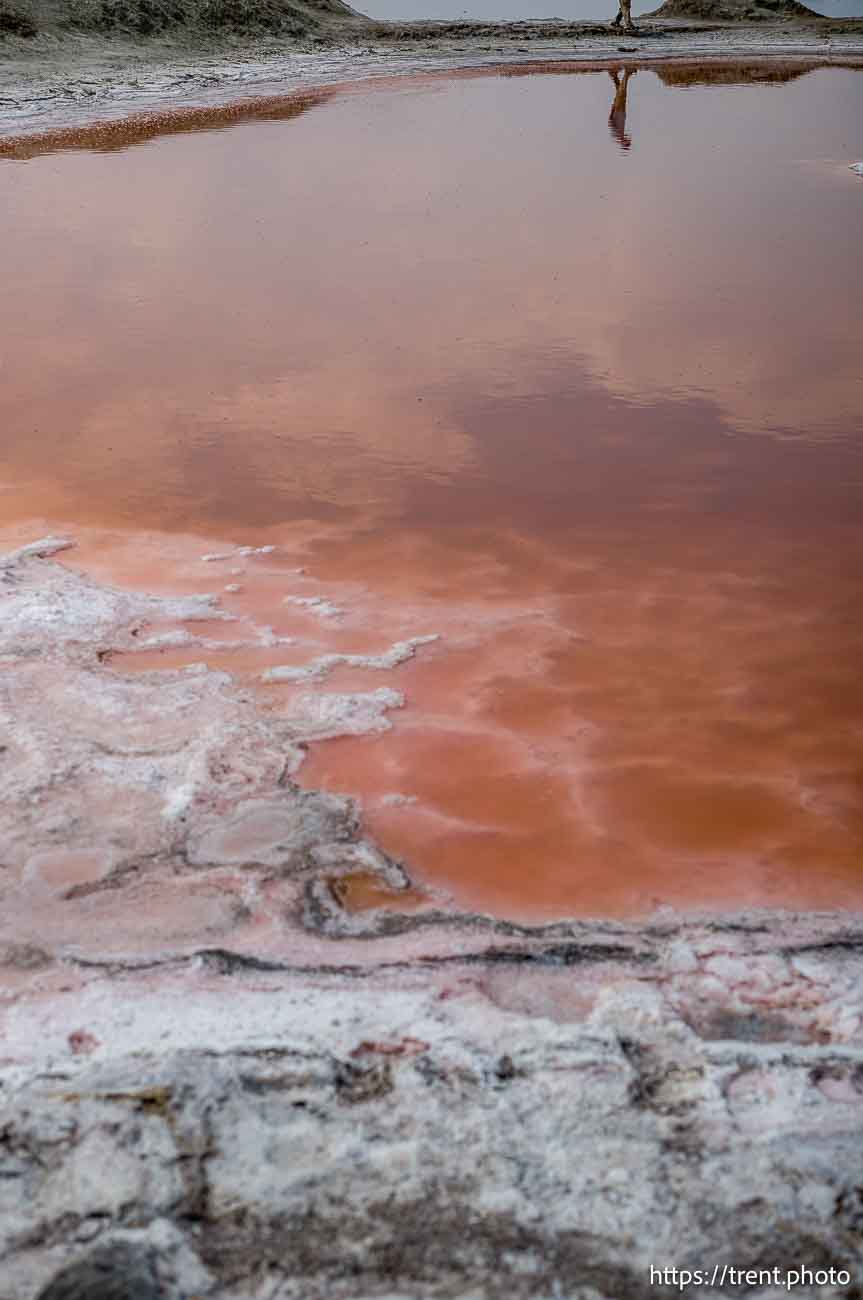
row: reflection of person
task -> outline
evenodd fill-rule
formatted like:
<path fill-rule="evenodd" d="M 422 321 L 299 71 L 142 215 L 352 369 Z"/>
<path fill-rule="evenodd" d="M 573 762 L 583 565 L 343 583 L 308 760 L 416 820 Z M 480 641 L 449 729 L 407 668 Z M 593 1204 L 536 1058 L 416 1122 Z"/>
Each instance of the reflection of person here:
<path fill-rule="evenodd" d="M 612 134 L 623 149 L 629 149 L 631 145 L 631 138 L 626 132 L 627 92 L 629 79 L 637 70 L 633 68 L 624 68 L 622 78 L 618 68 L 608 70 L 615 87 L 615 94 L 609 118 L 609 124 Z"/>
<path fill-rule="evenodd" d="M 631 0 L 618 0 L 619 6 L 618 14 L 610 25 L 615 28 L 620 28 L 622 23 L 623 30 L 629 32 L 634 31 L 631 14 Z"/>

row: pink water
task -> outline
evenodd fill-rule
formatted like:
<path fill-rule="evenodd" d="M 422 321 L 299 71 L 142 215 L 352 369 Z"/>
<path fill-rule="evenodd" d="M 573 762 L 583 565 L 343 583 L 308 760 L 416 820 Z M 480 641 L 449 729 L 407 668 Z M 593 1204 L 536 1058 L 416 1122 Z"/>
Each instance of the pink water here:
<path fill-rule="evenodd" d="M 7 539 L 66 527 L 83 543 L 66 562 L 147 589 L 213 590 L 244 622 L 206 631 L 228 641 L 264 624 L 299 646 L 207 650 L 206 659 L 254 685 L 264 708 L 288 709 L 293 687 L 259 683 L 262 669 L 329 651 L 378 653 L 401 636 L 440 632 L 441 639 L 386 676 L 339 667 L 327 690 L 396 686 L 408 699 L 387 734 L 313 745 L 301 780 L 362 796 L 369 829 L 426 886 L 446 890 L 458 904 L 508 914 L 641 914 L 657 905 L 859 907 L 863 899 L 863 419 L 862 184 L 846 166 L 863 155 L 863 74 L 830 68 L 772 83 L 751 66 L 729 85 L 728 69 L 630 75 L 624 117 L 607 70 L 430 79 L 333 93 L 249 122 L 194 119 L 183 132 L 80 137 L 1 162 L 6 200 L 0 216 L 0 269 L 5 290 L 0 518 Z M 177 667 L 203 656 L 184 648 L 127 656 L 127 668 Z M 241 543 L 277 545 L 277 554 L 203 564 L 203 551 Z M 331 621 L 284 601 L 285 594 L 327 597 L 347 611 Z"/>

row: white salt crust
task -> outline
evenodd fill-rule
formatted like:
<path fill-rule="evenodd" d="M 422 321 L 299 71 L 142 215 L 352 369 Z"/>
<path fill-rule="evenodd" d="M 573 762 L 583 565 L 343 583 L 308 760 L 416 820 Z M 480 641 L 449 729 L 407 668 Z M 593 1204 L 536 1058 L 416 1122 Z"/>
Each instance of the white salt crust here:
<path fill-rule="evenodd" d="M 404 694 L 388 687 L 366 692 L 321 693 L 307 688 L 277 713 L 261 709 L 256 696 L 202 661 L 180 669 L 126 674 L 121 652 L 174 648 L 222 649 L 285 644 L 269 628 L 249 625 L 247 641 L 222 642 L 194 635 L 195 620 L 231 620 L 211 594 L 160 598 L 99 585 L 50 558 L 74 544 L 68 539 L 46 538 L 0 557 L 0 730 L 6 759 L 0 769 L 0 944 L 33 943 L 50 952 L 129 953 L 164 950 L 202 940 L 207 933 L 225 933 L 243 917 L 233 892 L 187 899 L 180 931 L 169 918 L 179 903 L 169 875 L 180 864 L 205 872 L 234 864 L 252 873 L 269 869 L 288 877 L 317 870 L 356 870 L 361 844 L 358 815 L 351 800 L 299 789 L 293 781 L 311 741 L 382 732 L 392 726 L 387 714 L 404 706 Z M 338 663 L 393 670 L 433 638 L 421 637 L 396 644 L 379 656 L 344 655 L 312 665 L 309 686 Z M 33 888 L 65 895 L 64 874 L 84 895 L 79 903 L 32 908 Z M 144 892 L 100 889 L 104 876 L 131 881 Z M 370 850 L 362 866 L 388 877 L 389 864 Z M 189 625 L 146 636 L 149 623 Z M 143 925 L 147 913 L 166 918 L 156 929 Z M 269 553 L 269 548 L 245 548 L 244 554 Z"/>
<path fill-rule="evenodd" d="M 418 648 L 438 640 L 439 636 L 435 634 L 413 638 L 395 643 L 385 652 L 375 655 L 333 653 L 320 656 L 306 665 L 296 666 L 278 666 L 265 670 L 260 679 L 269 682 L 292 682 L 318 679 L 326 676 L 338 667 L 349 667 L 380 671 L 393 669 L 414 657 Z"/>
<path fill-rule="evenodd" d="M 322 619 L 333 619 L 343 617 L 345 610 L 322 597 L 286 596 L 284 602 L 301 608 L 310 613 Z"/>

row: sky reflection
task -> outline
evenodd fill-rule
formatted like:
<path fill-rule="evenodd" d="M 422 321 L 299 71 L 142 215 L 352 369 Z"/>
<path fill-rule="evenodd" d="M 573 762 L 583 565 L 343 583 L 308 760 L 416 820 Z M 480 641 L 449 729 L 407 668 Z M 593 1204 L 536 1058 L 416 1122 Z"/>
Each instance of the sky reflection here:
<path fill-rule="evenodd" d="M 473 907 L 626 912 L 655 904 L 742 901 L 834 906 L 862 899 L 863 648 L 863 433 L 861 185 L 847 163 L 863 155 L 863 74 L 853 71 L 618 67 L 612 70 L 515 70 L 335 93 L 228 128 L 130 136 L 128 149 L 48 153 L 2 163 L 7 201 L 0 216 L 0 266 L 5 290 L 0 413 L 0 523 L 31 520 L 287 544 L 305 536 L 321 577 L 367 584 L 383 604 L 379 635 L 402 636 L 401 611 L 422 607 L 422 627 L 446 631 L 445 653 L 402 670 L 412 703 L 391 738 L 320 747 L 308 779 L 364 794 L 380 841 Z M 394 788 L 419 795 L 414 813 L 386 811 L 375 801 Z"/>

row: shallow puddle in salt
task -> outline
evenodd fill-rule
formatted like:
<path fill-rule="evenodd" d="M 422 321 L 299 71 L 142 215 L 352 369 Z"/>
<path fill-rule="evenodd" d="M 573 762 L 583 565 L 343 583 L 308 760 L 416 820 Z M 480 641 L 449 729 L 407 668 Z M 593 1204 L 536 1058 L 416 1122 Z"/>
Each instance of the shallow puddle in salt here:
<path fill-rule="evenodd" d="M 106 672 L 170 670 L 205 661 L 255 689 L 263 709 L 288 711 L 301 692 L 397 690 L 406 697 L 384 733 L 312 745 L 299 777 L 306 784 L 360 795 L 370 832 L 407 865 L 420 890 L 392 905 L 421 906 L 424 886 L 498 915 L 643 914 L 658 906 L 860 906 L 863 901 L 863 500 L 863 377 L 860 366 L 863 191 L 846 164 L 863 153 L 863 73 L 848 69 L 748 68 L 516 70 L 331 93 L 250 123 L 196 120 L 197 129 L 89 149 L 86 134 L 2 165 L 7 200 L 0 218 L 0 261 L 7 301 L 23 304 L 5 331 L 0 522 L 10 543 L 66 528 L 81 546 L 59 558 L 101 580 L 155 592 L 208 592 L 234 617 L 140 627 L 140 650 L 108 658 Z M 387 671 L 341 663 L 310 684 L 264 682 L 266 669 L 307 665 L 328 654 L 381 655 L 405 638 L 441 634 Z M 380 885 L 360 872 L 339 884 L 346 907 L 381 906 Z M 45 867 L 58 888 L 92 871 L 78 862 Z"/>

